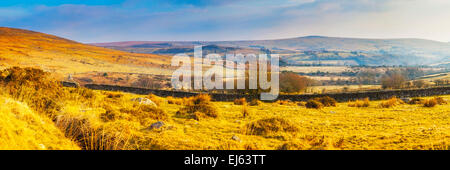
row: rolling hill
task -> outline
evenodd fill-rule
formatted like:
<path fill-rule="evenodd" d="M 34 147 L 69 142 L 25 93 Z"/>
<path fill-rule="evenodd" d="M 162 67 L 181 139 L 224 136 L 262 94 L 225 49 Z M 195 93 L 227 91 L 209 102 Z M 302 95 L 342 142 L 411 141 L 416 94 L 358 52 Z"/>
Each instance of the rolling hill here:
<path fill-rule="evenodd" d="M 450 44 L 442 42 L 420 39 L 368 39 L 327 37 L 319 36 L 307 36 L 287 39 L 267 40 L 241 41 L 160 41 L 156 42 L 148 41 L 113 42 L 109 43 L 94 43 L 93 45 L 126 51 L 141 52 L 159 54 L 172 54 L 170 49 L 178 48 L 191 48 L 195 45 L 214 45 L 218 46 L 232 48 L 260 50 L 269 50 L 273 53 L 280 53 L 283 61 L 289 65 L 371 65 L 375 66 L 384 65 L 434 65 L 450 61 Z"/>
<path fill-rule="evenodd" d="M 166 75 L 171 74 L 170 59 L 165 56 L 150 54 L 138 54 L 98 47 L 80 43 L 70 40 L 47 34 L 27 30 L 3 27 L 0 27 L 0 62 L 0 68 L 4 68 L 14 66 L 21 66 L 38 67 L 47 71 L 58 73 L 63 75 L 90 72 L 116 72 L 133 73 L 158 74 Z"/>

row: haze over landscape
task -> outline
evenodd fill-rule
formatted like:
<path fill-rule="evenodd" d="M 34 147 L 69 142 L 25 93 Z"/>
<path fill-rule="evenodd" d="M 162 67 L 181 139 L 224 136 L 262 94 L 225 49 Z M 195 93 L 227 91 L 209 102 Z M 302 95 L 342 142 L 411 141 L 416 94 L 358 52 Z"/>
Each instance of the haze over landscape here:
<path fill-rule="evenodd" d="M 29 1 L 12 0 L 0 2 L 0 25 L 31 30 L 52 34 L 85 43 L 127 41 L 216 41 L 277 39 L 316 35 L 334 37 L 365 38 L 416 38 L 434 40 L 444 42 L 450 42 L 450 23 L 445 20 L 450 17 L 450 2 L 445 0 L 339 0 L 229 0 L 225 1 L 219 0 L 154 0 L 150 1 L 138 0 L 92 0 L 88 1 L 68 0 L 57 1 L 47 0 L 41 1 L 33 0 Z"/>
<path fill-rule="evenodd" d="M 8 0 L 0 3 L 0 149 L 152 150 L 406 150 L 450 150 L 450 21 L 450 1 L 446 0 L 193 0 L 60 0 Z M 247 58 L 228 59 L 225 54 L 267 54 L 271 62 L 265 63 Z M 194 55 L 195 46 L 201 46 L 203 56 Z M 258 98 L 269 91 L 274 92 L 269 99 Z M 211 59 L 210 53 L 220 54 L 217 58 Z M 183 52 L 187 57 L 174 56 Z M 183 87 L 177 86 L 174 82 L 182 82 Z"/>

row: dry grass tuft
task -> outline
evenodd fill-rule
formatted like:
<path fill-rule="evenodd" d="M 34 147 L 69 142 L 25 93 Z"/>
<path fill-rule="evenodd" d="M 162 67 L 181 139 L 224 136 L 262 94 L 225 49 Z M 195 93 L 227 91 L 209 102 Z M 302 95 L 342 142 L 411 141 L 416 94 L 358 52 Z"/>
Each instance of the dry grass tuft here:
<path fill-rule="evenodd" d="M 275 102 L 279 105 L 292 106 L 296 106 L 296 103 L 291 101 L 292 100 L 278 100 Z"/>
<path fill-rule="evenodd" d="M 257 99 L 253 99 L 250 103 L 249 101 L 249 105 L 252 106 L 258 106 L 262 104 L 262 102 L 261 101 Z"/>
<path fill-rule="evenodd" d="M 337 102 L 336 101 L 336 100 L 328 96 L 323 96 L 325 97 L 319 97 L 312 99 L 318 102 L 323 103 L 321 104 L 325 107 L 329 107 L 333 106 L 335 107 Z"/>
<path fill-rule="evenodd" d="M 241 98 L 239 99 L 235 99 L 234 102 L 235 105 L 243 105 L 247 103 L 247 102 L 245 98 Z"/>
<path fill-rule="evenodd" d="M 412 99 L 407 103 L 412 105 L 417 104 L 422 104 L 426 101 L 423 99 L 418 98 L 414 98 Z"/>
<path fill-rule="evenodd" d="M 186 103 L 185 107 L 178 110 L 176 114 L 178 115 L 185 116 L 196 119 L 209 117 L 213 118 L 217 118 L 218 117 L 217 108 L 212 105 L 211 101 L 211 97 L 207 94 L 200 94 L 196 96 L 194 96 L 189 98 L 185 101 Z M 200 112 L 196 114 L 196 112 Z"/>
<path fill-rule="evenodd" d="M 0 111 L 0 150 L 6 149 L 11 150 L 44 150 L 48 149 L 53 150 L 61 149 L 68 150 L 80 149 L 76 144 L 76 143 L 65 137 L 63 133 L 44 115 L 34 112 L 24 103 L 16 101 L 12 99 L 0 96 L 0 104 L 1 102 Z"/>
<path fill-rule="evenodd" d="M 437 105 L 438 104 L 438 100 L 437 102 L 436 98 L 432 98 L 434 99 L 429 99 L 424 101 L 423 105 L 425 106 L 423 107 L 433 107 Z"/>
<path fill-rule="evenodd" d="M 442 105 L 447 104 L 447 102 L 444 98 L 440 97 L 435 97 L 434 99 L 436 100 L 437 104 Z"/>
<path fill-rule="evenodd" d="M 165 99 L 161 97 L 157 96 L 153 94 L 149 94 L 147 97 L 158 106 L 162 106 L 160 105 L 163 104 L 165 101 Z"/>

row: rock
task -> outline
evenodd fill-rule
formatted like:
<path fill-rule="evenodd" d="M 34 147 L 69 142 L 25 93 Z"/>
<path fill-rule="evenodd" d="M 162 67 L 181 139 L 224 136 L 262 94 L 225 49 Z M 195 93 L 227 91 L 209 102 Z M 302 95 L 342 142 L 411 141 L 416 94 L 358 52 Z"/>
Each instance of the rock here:
<path fill-rule="evenodd" d="M 134 101 L 139 102 L 139 104 L 147 105 L 151 105 L 156 107 L 157 106 L 154 102 L 147 98 L 143 98 L 141 97 L 139 98 L 135 98 L 131 100 Z"/>
<path fill-rule="evenodd" d="M 233 135 L 231 139 L 235 140 L 236 141 L 240 141 L 240 138 L 237 136 Z"/>
<path fill-rule="evenodd" d="M 156 122 L 150 125 L 150 129 L 158 129 L 162 127 L 163 125 L 164 127 L 164 122 L 160 121 Z"/>
<path fill-rule="evenodd" d="M 413 99 L 410 98 L 400 98 L 403 102 L 408 103 Z"/>

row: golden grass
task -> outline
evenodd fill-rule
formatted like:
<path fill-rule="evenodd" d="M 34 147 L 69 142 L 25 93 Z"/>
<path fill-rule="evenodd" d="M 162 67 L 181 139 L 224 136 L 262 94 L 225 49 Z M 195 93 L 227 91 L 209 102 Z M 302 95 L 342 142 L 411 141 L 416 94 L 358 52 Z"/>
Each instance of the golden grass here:
<path fill-rule="evenodd" d="M 443 102 L 432 107 L 426 107 L 419 105 L 402 104 L 396 97 L 385 101 L 369 101 L 369 107 L 349 107 L 347 103 L 335 103 L 336 107 L 324 107 L 320 109 L 307 109 L 304 102 L 285 102 L 295 104 L 283 104 L 263 102 L 256 106 L 236 105 L 232 102 L 214 102 L 207 94 L 184 99 L 176 98 L 171 99 L 154 96 L 92 90 L 80 88 L 42 88 L 38 90 L 27 87 L 37 83 L 28 82 L 26 87 L 19 86 L 14 90 L 5 90 L 16 83 L 2 83 L 1 95 L 19 100 L 24 104 L 8 104 L 0 106 L 2 119 L 15 121 L 0 122 L 5 125 L 1 132 L 11 135 L 41 120 L 48 120 L 44 128 L 34 128 L 32 132 L 9 138 L 1 138 L 0 149 L 39 149 L 41 143 L 48 149 L 70 149 L 72 143 L 76 143 L 75 149 L 178 149 L 212 149 L 216 150 L 243 149 L 362 149 L 449 149 L 450 135 L 449 117 L 450 105 Z M 162 100 L 157 108 L 143 105 L 131 100 L 139 97 L 148 97 Z M 16 113 L 34 113 L 38 113 L 40 119 L 23 119 L 14 115 Z M 156 121 L 163 121 L 165 125 L 160 128 L 149 128 Z M 50 105 L 38 105 L 38 99 L 49 101 Z M 31 111 L 19 111 L 25 104 L 30 106 Z M 449 101 L 450 95 L 442 96 L 442 101 Z M 21 137 L 33 139 L 30 145 Z M 378 107 L 386 103 L 395 105 L 387 107 Z M 427 97 L 420 100 L 434 99 L 434 97 Z M 27 123 L 8 124 L 19 121 Z M 178 100 L 183 103 L 168 102 Z M 236 136 L 241 140 L 235 140 L 232 136 Z M 53 104 L 60 107 L 47 107 Z M 19 94 L 35 94 L 24 96 Z M 45 99 L 45 96 L 54 98 Z"/>
<path fill-rule="evenodd" d="M 170 57 L 148 54 L 141 54 L 131 53 L 88 45 L 65 39 L 51 35 L 25 30 L 10 28 L 0 27 L 0 44 L 2 47 L 0 50 L 0 67 L 6 68 L 11 66 L 34 67 L 40 68 L 49 71 L 58 73 L 64 76 L 68 74 L 81 73 L 93 71 L 114 72 L 137 73 L 155 74 L 170 75 L 172 71 L 168 66 L 170 63 Z"/>

